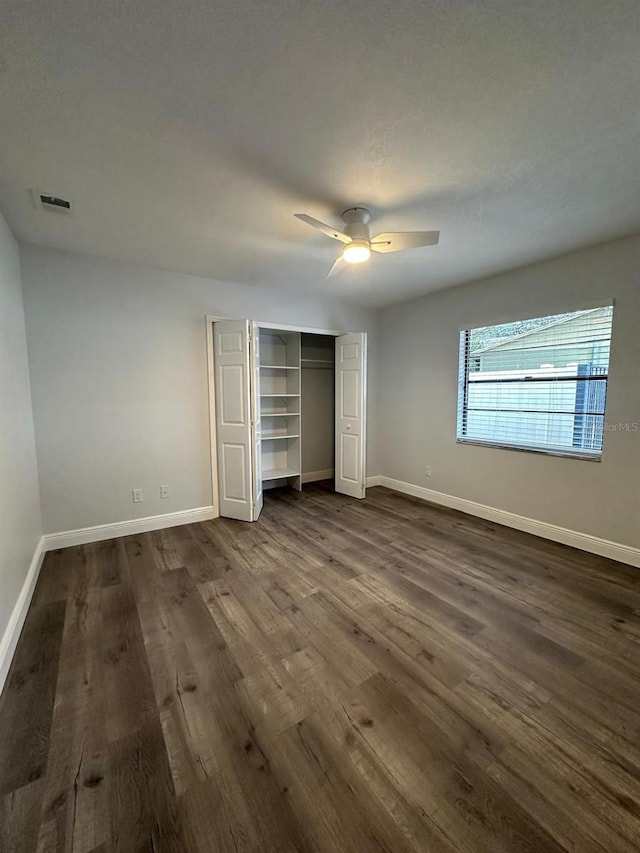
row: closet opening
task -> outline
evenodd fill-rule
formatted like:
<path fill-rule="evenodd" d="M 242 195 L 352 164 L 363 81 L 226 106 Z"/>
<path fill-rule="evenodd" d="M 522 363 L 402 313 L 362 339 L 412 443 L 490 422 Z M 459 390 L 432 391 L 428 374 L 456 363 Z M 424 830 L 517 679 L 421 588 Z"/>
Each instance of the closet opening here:
<path fill-rule="evenodd" d="M 261 425 L 261 473 L 263 489 L 270 489 L 287 485 L 299 490 L 307 483 L 329 480 L 333 481 L 335 473 L 335 336 L 260 329 L 259 334 L 260 415 Z"/>
<path fill-rule="evenodd" d="M 212 325 L 211 345 L 210 396 L 212 435 L 212 475 L 219 502 L 218 515 L 245 521 L 257 521 L 262 509 L 265 490 L 287 486 L 301 491 L 306 483 L 330 480 L 336 492 L 361 499 L 365 494 L 366 408 L 366 334 L 292 329 L 245 320 L 215 320 Z"/>

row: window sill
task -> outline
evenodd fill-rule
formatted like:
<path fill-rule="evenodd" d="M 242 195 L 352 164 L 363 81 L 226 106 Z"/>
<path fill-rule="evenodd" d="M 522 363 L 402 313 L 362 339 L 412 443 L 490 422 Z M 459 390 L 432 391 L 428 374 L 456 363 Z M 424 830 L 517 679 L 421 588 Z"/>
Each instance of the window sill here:
<path fill-rule="evenodd" d="M 602 452 L 594 452 L 590 453 L 580 452 L 573 452 L 569 450 L 521 446 L 484 441 L 476 439 L 457 438 L 456 443 L 461 444 L 478 446 L 497 449 L 531 453 L 574 459 L 592 462 L 601 462 L 602 456 Z"/>

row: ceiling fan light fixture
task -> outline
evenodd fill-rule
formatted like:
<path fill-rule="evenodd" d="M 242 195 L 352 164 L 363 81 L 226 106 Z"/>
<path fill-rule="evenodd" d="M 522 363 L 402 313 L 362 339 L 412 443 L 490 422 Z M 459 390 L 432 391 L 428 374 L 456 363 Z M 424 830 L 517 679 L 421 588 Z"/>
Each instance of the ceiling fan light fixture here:
<path fill-rule="evenodd" d="M 295 217 L 311 227 L 344 244 L 341 253 L 329 271 L 328 277 L 333 277 L 345 269 L 346 264 L 355 265 L 369 261 L 372 251 L 381 254 L 401 252 L 408 250 L 438 245 L 440 231 L 382 232 L 371 238 L 369 226 L 371 215 L 369 210 L 359 207 L 353 207 L 343 211 L 344 230 L 339 230 L 306 214 L 296 213 Z"/>
<path fill-rule="evenodd" d="M 371 252 L 368 242 L 355 240 L 345 246 L 343 250 L 342 257 L 345 262 L 351 264 L 357 264 L 365 262 L 369 259 Z"/>

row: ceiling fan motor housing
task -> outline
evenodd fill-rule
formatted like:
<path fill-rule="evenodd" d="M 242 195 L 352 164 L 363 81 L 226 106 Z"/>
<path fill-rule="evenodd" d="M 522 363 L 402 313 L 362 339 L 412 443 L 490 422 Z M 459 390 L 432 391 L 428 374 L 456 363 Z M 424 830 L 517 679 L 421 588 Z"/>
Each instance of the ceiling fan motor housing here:
<path fill-rule="evenodd" d="M 370 233 L 368 225 L 371 218 L 371 214 L 367 209 L 355 207 L 343 211 L 342 218 L 345 224 L 344 231 L 354 242 L 365 242 L 368 246 L 370 242 Z"/>

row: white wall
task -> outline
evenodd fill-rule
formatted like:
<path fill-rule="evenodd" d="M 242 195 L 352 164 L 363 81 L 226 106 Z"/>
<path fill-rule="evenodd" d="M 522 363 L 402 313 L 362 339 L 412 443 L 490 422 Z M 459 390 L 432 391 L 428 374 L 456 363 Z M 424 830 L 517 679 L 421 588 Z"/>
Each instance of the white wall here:
<path fill-rule="evenodd" d="M 46 248 L 27 246 L 21 248 L 44 532 L 56 532 L 211 505 L 211 491 L 205 325 L 207 314 L 333 329 L 369 331 L 371 352 L 368 474 L 376 474 L 375 413 L 376 312 L 344 303 L 298 296 L 294 293 L 232 284 Z M 144 489 L 144 504 L 132 504 L 131 489 Z M 172 498 L 160 501 L 159 485 L 169 484 Z"/>
<path fill-rule="evenodd" d="M 447 290 L 382 310 L 380 321 L 379 451 L 381 473 L 392 478 L 631 546 L 640 547 L 640 432 L 606 431 L 603 456 L 600 463 L 514 451 L 455 444 L 459 329 L 573 310 L 615 297 L 614 322 L 606 416 L 607 424 L 640 423 L 640 236 L 584 250 L 513 272 Z M 426 464 L 432 465 L 432 477 L 424 476 Z"/>
<path fill-rule="evenodd" d="M 19 248 L 0 213 L 0 638 L 2 638 L 24 582 L 42 533 L 36 458 L 20 269 Z"/>

